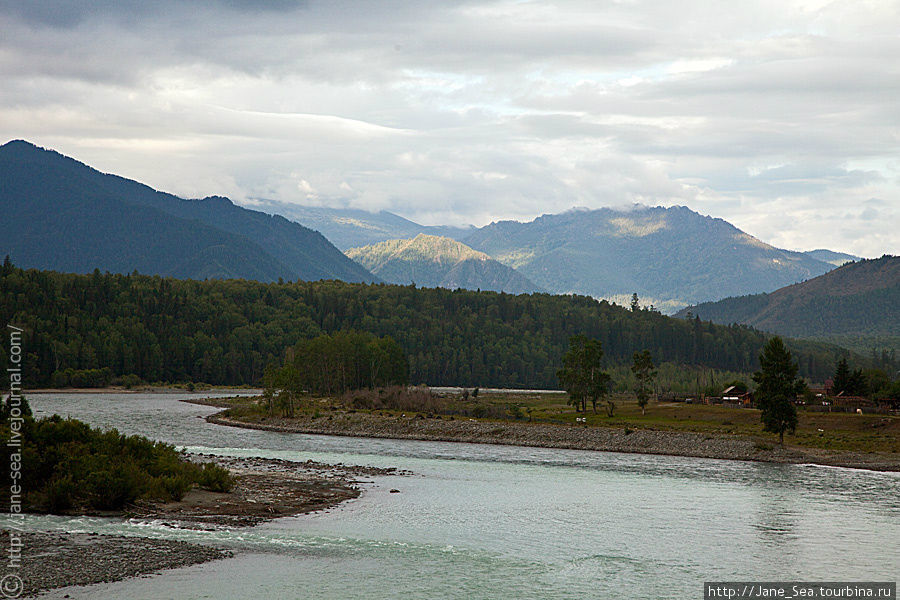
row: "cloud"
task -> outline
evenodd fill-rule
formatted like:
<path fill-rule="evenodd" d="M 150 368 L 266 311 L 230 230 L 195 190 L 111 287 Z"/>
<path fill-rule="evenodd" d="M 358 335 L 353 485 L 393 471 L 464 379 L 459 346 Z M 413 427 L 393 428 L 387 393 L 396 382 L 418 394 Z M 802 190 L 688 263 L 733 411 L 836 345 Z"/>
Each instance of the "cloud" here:
<path fill-rule="evenodd" d="M 829 247 L 865 255 L 900 252 L 900 234 L 894 231 L 900 188 L 900 116 L 895 99 L 900 91 L 899 5 L 887 2 L 761 1 L 744 4 L 664 1 L 539 3 L 506 1 L 388 2 L 203 0 L 194 3 L 117 1 L 63 2 L 0 0 L 0 137 L 25 138 L 97 166 L 188 197 L 227 194 L 243 202 L 264 196 L 282 201 L 393 210 L 430 223 L 483 223 L 504 218 L 524 219 L 581 205 L 682 204 L 731 221 L 765 241 L 793 248 Z"/>

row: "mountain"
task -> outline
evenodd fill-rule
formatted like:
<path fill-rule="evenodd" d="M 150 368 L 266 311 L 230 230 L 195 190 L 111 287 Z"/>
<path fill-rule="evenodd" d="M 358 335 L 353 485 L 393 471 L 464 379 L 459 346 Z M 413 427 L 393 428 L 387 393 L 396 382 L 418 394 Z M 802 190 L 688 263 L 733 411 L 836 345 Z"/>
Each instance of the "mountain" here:
<path fill-rule="evenodd" d="M 703 216 L 685 207 L 635 207 L 630 209 L 575 210 L 555 215 L 545 215 L 527 223 L 508 221 L 496 222 L 476 231 L 461 241 L 516 269 L 539 285 L 555 293 L 577 293 L 619 301 L 637 292 L 644 304 L 654 304 L 663 311 L 672 312 L 688 304 L 736 295 L 768 291 L 825 273 L 833 266 L 801 253 L 773 248 L 720 219 Z"/>
<path fill-rule="evenodd" d="M 900 257 L 886 255 L 880 258 L 849 263 L 828 273 L 805 282 L 785 287 L 771 293 L 729 298 L 717 302 L 700 304 L 683 310 L 676 316 L 687 316 L 688 312 L 703 319 L 723 324 L 742 323 L 759 329 L 799 338 L 809 338 L 833 342 L 861 352 L 869 352 L 873 348 L 895 348 L 900 346 Z"/>
<path fill-rule="evenodd" d="M 861 257 L 845 253 L 837 252 L 826 249 L 815 249 L 817 250 L 806 251 L 802 253 L 806 255 L 818 260 L 829 263 L 836 266 L 841 266 L 849 262 L 854 262 L 860 260 Z"/>
<path fill-rule="evenodd" d="M 474 250 L 457 241 L 444 237 L 420 234 L 414 238 L 390 240 L 364 247 L 347 250 L 347 255 L 389 283 L 407 284 L 414 283 L 421 287 L 439 287 L 451 289 L 461 288 L 500 291 L 516 294 L 541 291 L 537 286 L 515 270 L 492 259 L 488 255 Z"/>
<path fill-rule="evenodd" d="M 352 282 L 374 281 L 378 279 L 344 255 L 319 233 L 285 219 L 237 206 L 226 198 L 212 197 L 201 200 L 185 200 L 122 177 L 102 173 L 75 160 L 20 140 L 0 146 L 0 197 L 5 215 L 0 227 L 0 253 L 10 254 L 18 265 L 83 273 L 97 268 L 117 272 L 135 271 L 186 278 L 242 278 L 270 281 L 278 279 L 340 279 Z"/>
<path fill-rule="evenodd" d="M 369 245 L 388 240 L 412 238 L 421 233 L 452 238 L 458 240 L 472 233 L 475 228 L 469 227 L 435 226 L 424 226 L 387 211 L 373 212 L 356 209 L 342 209 L 302 206 L 270 200 L 255 200 L 254 207 L 273 214 L 283 215 L 292 220 L 321 232 L 334 244 L 342 250 Z"/>

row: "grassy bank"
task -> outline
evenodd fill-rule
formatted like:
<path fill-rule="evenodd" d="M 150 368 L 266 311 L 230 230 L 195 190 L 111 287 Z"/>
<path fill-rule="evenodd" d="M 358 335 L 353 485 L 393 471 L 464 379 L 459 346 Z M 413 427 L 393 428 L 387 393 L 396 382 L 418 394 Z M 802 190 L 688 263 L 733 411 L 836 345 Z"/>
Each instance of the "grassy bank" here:
<path fill-rule="evenodd" d="M 419 410 L 409 406 L 393 408 L 390 401 L 372 403 L 371 397 L 305 398 L 297 403 L 294 422 L 330 421 L 337 423 L 348 415 L 362 415 L 391 420 L 415 418 L 446 421 L 461 420 L 496 424 L 549 425 L 611 429 L 624 431 L 650 431 L 698 434 L 703 436 L 730 437 L 748 440 L 761 449 L 772 448 L 778 444 L 777 436 L 762 432 L 759 410 L 683 403 L 651 403 L 644 415 L 632 397 L 616 396 L 614 415 L 609 418 L 600 406 L 598 412 L 576 413 L 568 404 L 565 394 L 533 394 L 481 393 L 474 399 L 471 394 L 466 398 L 459 394 L 435 395 L 421 402 Z M 787 445 L 795 448 L 829 452 L 900 453 L 900 417 L 892 415 L 867 415 L 809 412 L 800 409 L 797 433 L 785 437 Z M 250 398 L 215 399 L 208 403 L 228 409 L 221 416 L 240 422 L 262 425 L 273 422 L 288 423 L 293 420 L 270 414 L 261 400 Z"/>

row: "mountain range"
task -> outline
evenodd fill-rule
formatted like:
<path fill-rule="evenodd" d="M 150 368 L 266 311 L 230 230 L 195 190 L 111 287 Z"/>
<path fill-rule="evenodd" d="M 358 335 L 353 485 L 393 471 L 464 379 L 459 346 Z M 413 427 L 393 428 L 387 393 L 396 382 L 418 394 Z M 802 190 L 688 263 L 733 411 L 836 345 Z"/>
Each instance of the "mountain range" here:
<path fill-rule="evenodd" d="M 351 254 L 391 281 L 430 285 L 525 292 L 539 290 L 564 294 L 577 293 L 626 304 L 632 293 L 664 312 L 727 297 L 768 292 L 821 275 L 854 256 L 820 249 L 806 253 L 780 249 L 758 240 L 721 219 L 704 216 L 683 206 L 582 209 L 539 217 L 529 222 L 499 221 L 480 228 L 424 226 L 389 212 L 371 213 L 362 210 L 304 207 L 263 200 L 253 200 L 254 210 L 218 196 L 189 201 L 119 176 L 104 174 L 77 161 L 21 140 L 0 147 L 0 198 L 5 214 L 0 226 L 0 255 L 7 253 L 21 266 L 79 272 L 98 269 L 119 272 L 133 271 L 189 278 L 243 278 L 270 281 L 279 279 L 379 281 L 379 277 L 337 249 L 364 248 Z M 448 262 L 455 251 L 467 259 Z M 309 227 L 321 229 L 329 239 Z"/>
<path fill-rule="evenodd" d="M 446 237 L 457 240 L 463 239 L 474 231 L 475 227 L 430 226 L 422 225 L 388 211 L 372 212 L 359 209 L 343 209 L 322 207 L 304 206 L 264 199 L 253 200 L 253 207 L 272 214 L 282 215 L 320 232 L 341 250 L 366 246 L 393 239 L 410 239 L 420 234 Z"/>
<path fill-rule="evenodd" d="M 561 214 L 545 215 L 527 223 L 508 221 L 493 223 L 465 238 L 465 243 L 520 271 L 538 285 L 557 293 L 576 293 L 620 301 L 636 292 L 645 304 L 652 304 L 667 313 L 689 304 L 723 297 L 771 290 L 827 272 L 834 266 L 801 253 L 778 249 L 762 242 L 721 219 L 703 216 L 685 207 L 635 207 L 631 209 L 576 210 Z"/>
<path fill-rule="evenodd" d="M 676 316 L 695 316 L 721 324 L 741 323 L 763 330 L 799 338 L 810 338 L 834 341 L 855 349 L 864 350 L 880 346 L 894 347 L 900 339 L 900 257 L 886 255 L 880 258 L 848 263 L 821 276 L 768 293 L 726 298 L 722 300 L 689 307 L 679 312 Z"/>
<path fill-rule="evenodd" d="M 827 249 L 818 249 L 804 252 L 808 256 L 810 256 L 818 260 L 832 264 L 836 266 L 841 266 L 847 263 L 861 260 L 861 257 L 845 253 L 832 251 Z"/>
<path fill-rule="evenodd" d="M 241 278 L 269 281 L 280 279 L 339 279 L 352 282 L 373 282 L 379 279 L 348 258 L 319 233 L 283 217 L 243 208 L 220 196 L 190 201 L 158 191 L 138 182 L 100 172 L 70 158 L 23 141 L 12 141 L 0 147 L 0 203 L 4 212 L 0 227 L 0 254 L 9 254 L 19 266 L 74 272 L 89 272 L 97 268 L 114 272 L 139 272 L 195 279 L 216 278 Z"/>
<path fill-rule="evenodd" d="M 412 239 L 400 239 L 384 241 L 373 245 L 348 250 L 346 254 L 388 283 L 407 284 L 414 283 L 421 287 L 441 287 L 451 289 L 480 289 L 517 294 L 544 291 L 515 270 L 450 238 L 423 234 L 419 234 Z"/>

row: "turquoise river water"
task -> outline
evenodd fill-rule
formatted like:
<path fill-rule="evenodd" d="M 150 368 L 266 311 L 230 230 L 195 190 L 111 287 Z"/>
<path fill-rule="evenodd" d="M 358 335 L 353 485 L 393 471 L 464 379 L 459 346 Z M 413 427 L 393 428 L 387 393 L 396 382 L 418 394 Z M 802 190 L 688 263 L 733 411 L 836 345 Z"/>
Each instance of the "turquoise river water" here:
<path fill-rule="evenodd" d="M 32 529 L 82 531 L 175 538 L 232 548 L 236 557 L 122 582 L 53 591 L 46 598 L 196 599 L 395 598 L 703 598 L 703 581 L 755 580 L 772 581 L 895 580 L 900 568 L 900 474 L 804 465 L 781 465 L 705 459 L 481 445 L 284 434 L 208 425 L 203 418 L 217 409 L 177 402 L 190 394 L 32 395 L 28 396 L 38 416 L 57 413 L 209 453 L 396 467 L 412 471 L 414 475 L 369 478 L 361 497 L 329 511 L 278 520 L 255 527 L 206 531 L 174 529 L 154 521 L 90 518 L 31 517 L 27 526 Z"/>

